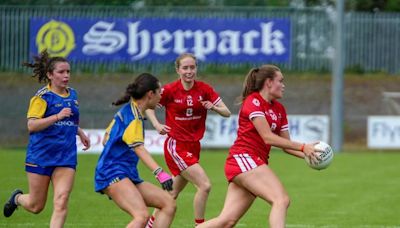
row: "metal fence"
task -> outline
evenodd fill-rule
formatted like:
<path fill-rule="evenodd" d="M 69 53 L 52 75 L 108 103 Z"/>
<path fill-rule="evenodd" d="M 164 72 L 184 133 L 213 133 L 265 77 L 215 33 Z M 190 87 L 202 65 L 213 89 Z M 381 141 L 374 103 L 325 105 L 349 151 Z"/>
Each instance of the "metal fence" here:
<path fill-rule="evenodd" d="M 94 18 L 146 18 L 150 17 L 169 18 L 290 18 L 292 26 L 291 53 L 291 59 L 289 63 L 280 65 L 283 69 L 297 71 L 329 71 L 334 53 L 333 39 L 334 31 L 335 12 L 331 9 L 304 9 L 282 8 L 252 7 L 228 7 L 218 8 L 186 7 L 159 7 L 143 8 L 121 7 L 77 6 L 0 6 L 0 71 L 22 71 L 21 62 L 26 61 L 31 57 L 29 51 L 29 18 L 34 17 L 56 17 L 73 18 L 77 17 Z M 360 71 L 382 71 L 395 74 L 400 72 L 400 41 L 400 14 L 388 13 L 365 13 L 347 12 L 345 16 L 345 68 Z M 100 71 L 110 72 L 123 71 L 150 70 L 153 72 L 170 71 L 171 63 L 153 63 L 149 65 L 138 63 L 126 64 L 105 62 L 101 64 L 93 62 L 74 62 L 74 68 L 83 71 L 93 72 Z M 250 63 L 224 64 L 230 68 L 240 68 Z M 209 67 L 206 63 L 201 67 Z"/>

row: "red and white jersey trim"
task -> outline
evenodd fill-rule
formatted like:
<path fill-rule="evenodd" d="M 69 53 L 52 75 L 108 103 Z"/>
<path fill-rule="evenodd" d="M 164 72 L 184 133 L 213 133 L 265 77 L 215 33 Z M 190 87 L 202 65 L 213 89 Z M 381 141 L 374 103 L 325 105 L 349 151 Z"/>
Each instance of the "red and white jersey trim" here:
<path fill-rule="evenodd" d="M 257 165 L 254 161 L 249 154 L 245 153 L 246 154 L 236 154 L 232 156 L 235 158 L 235 159 L 242 172 L 245 172 L 253 169 L 257 167 Z"/>
<path fill-rule="evenodd" d="M 168 152 L 172 158 L 173 160 L 180 170 L 181 171 L 182 171 L 189 167 L 188 166 L 182 157 L 180 157 L 176 150 L 176 140 L 170 137 L 169 139 L 168 137 L 167 148 Z"/>
<path fill-rule="evenodd" d="M 213 105 L 218 105 L 219 102 L 220 104 L 221 99 L 219 96 L 213 103 Z"/>
<path fill-rule="evenodd" d="M 265 117 L 265 113 L 264 113 L 260 111 L 256 111 L 251 113 L 250 112 L 249 119 L 251 120 L 255 117 Z"/>

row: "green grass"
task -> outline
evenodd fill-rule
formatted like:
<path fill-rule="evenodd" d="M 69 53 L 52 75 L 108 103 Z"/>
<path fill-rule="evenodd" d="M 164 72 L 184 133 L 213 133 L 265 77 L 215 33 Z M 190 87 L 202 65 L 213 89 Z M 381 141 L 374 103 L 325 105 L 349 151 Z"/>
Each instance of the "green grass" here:
<path fill-rule="evenodd" d="M 287 227 L 301 228 L 308 227 L 366 228 L 391 227 L 400 227 L 400 167 L 397 163 L 400 159 L 400 153 L 364 152 L 336 154 L 332 164 L 327 170 L 317 171 L 307 167 L 303 161 L 278 151 L 273 151 L 270 160 L 271 166 L 283 182 L 291 198 L 291 204 L 287 217 Z M 80 155 L 74 190 L 71 196 L 69 207 L 69 213 L 65 227 L 123 227 L 130 221 L 130 217 L 104 196 L 93 192 L 93 175 L 98 155 Z M 206 211 L 206 219 L 216 216 L 222 208 L 227 186 L 223 171 L 224 163 L 227 151 L 203 151 L 201 161 L 211 180 L 213 185 Z M 25 152 L 16 150 L 0 150 L 0 201 L 2 205 L 9 196 L 11 191 L 18 187 L 27 192 L 27 179 L 24 170 Z M 50 191 L 46 208 L 42 213 L 35 215 L 29 213 L 20 208 L 11 218 L 0 217 L 0 227 L 48 227 L 52 209 L 52 196 Z M 178 198 L 178 210 L 172 227 L 193 227 L 193 215 L 192 202 L 195 189 L 188 185 Z M 237 227 L 266 227 L 270 206 L 264 201 L 257 199 L 251 208 L 239 222 Z M 157 184 L 150 171 L 141 165 L 141 176 L 146 180 Z M 154 156 L 160 163 L 164 164 L 162 156 Z"/>

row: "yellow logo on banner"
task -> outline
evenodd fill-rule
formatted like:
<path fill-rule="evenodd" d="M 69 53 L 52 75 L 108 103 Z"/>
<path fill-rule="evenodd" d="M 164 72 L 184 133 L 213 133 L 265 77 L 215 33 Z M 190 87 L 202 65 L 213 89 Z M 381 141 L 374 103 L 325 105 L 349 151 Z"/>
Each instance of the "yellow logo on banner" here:
<path fill-rule="evenodd" d="M 58 21 L 53 20 L 43 25 L 39 30 L 36 39 L 36 45 L 37 43 L 39 53 L 45 49 L 47 49 L 48 53 L 52 56 L 56 56 L 67 57 L 71 51 L 75 48 L 75 39 L 74 34 L 70 26 L 65 23 Z"/>

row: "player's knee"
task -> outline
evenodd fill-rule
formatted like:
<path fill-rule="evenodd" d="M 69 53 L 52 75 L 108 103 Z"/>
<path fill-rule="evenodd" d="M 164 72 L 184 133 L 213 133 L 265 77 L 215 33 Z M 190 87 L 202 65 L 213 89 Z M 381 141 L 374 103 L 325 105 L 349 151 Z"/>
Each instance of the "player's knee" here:
<path fill-rule="evenodd" d="M 168 197 L 164 197 L 163 200 L 162 204 L 160 209 L 162 210 L 169 215 L 173 216 L 175 214 L 176 210 L 176 201 L 173 197 L 168 195 Z"/>
<path fill-rule="evenodd" d="M 167 214 L 173 215 L 175 214 L 177 206 L 176 205 L 176 200 L 174 200 L 171 196 L 171 199 L 168 199 L 168 201 L 166 207 L 165 207 L 167 212 L 169 213 Z"/>
<path fill-rule="evenodd" d="M 225 219 L 227 220 L 223 220 L 221 226 L 221 227 L 226 228 L 231 228 L 235 226 L 238 221 L 237 219 Z"/>
<path fill-rule="evenodd" d="M 64 192 L 56 195 L 54 201 L 54 209 L 59 211 L 63 211 L 67 210 L 67 206 L 69 197 L 69 192 Z"/>
<path fill-rule="evenodd" d="M 34 214 L 38 214 L 43 211 L 44 207 L 45 209 L 45 204 L 43 203 L 34 203 L 29 205 L 28 204 L 29 211 L 33 213 Z"/>
<path fill-rule="evenodd" d="M 174 190 L 171 192 L 170 193 L 170 194 L 175 201 L 178 197 L 179 195 L 179 192 L 178 192 Z"/>
<path fill-rule="evenodd" d="M 147 210 L 141 210 L 141 211 L 135 214 L 134 219 L 134 220 L 136 224 L 140 224 L 141 226 L 139 227 L 143 227 L 148 223 L 146 222 L 150 219 L 150 215 Z"/>
<path fill-rule="evenodd" d="M 273 202 L 274 205 L 278 205 L 285 208 L 288 208 L 290 204 L 290 199 L 288 195 L 286 194 L 285 194 L 281 196 L 276 198 Z"/>
<path fill-rule="evenodd" d="M 175 215 L 177 207 L 176 208 L 176 204 L 174 200 L 172 203 L 163 208 L 163 212 L 164 210 L 167 215 L 168 213 L 168 216 L 173 217 Z"/>
<path fill-rule="evenodd" d="M 207 181 L 203 182 L 203 183 L 199 185 L 198 189 L 200 190 L 198 191 L 201 191 L 207 194 L 211 191 L 211 183 L 208 181 Z"/>
<path fill-rule="evenodd" d="M 23 205 L 24 208 L 30 212 L 35 214 L 39 214 L 45 208 L 46 200 L 43 201 L 37 198 L 33 197 L 30 194 L 30 197 L 25 202 Z"/>

